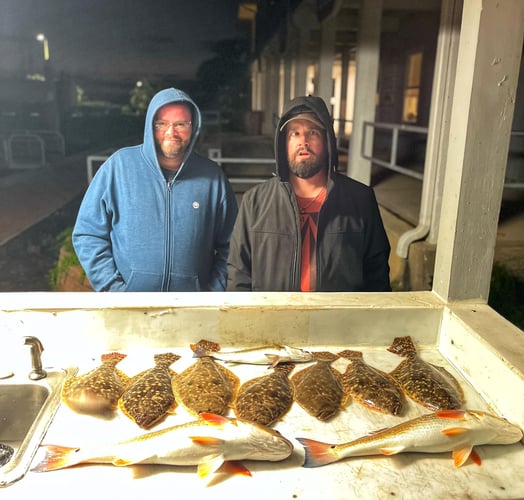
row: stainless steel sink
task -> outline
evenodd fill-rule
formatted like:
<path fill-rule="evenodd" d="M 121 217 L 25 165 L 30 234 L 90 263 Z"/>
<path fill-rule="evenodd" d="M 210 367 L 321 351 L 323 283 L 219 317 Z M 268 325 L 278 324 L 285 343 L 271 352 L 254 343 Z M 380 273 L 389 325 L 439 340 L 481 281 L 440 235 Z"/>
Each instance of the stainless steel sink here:
<path fill-rule="evenodd" d="M 0 443 L 13 448 L 14 452 L 9 461 L 4 465 L 0 467 L 0 487 L 8 486 L 20 479 L 25 475 L 38 448 L 60 404 L 62 386 L 67 377 L 74 375 L 77 370 L 76 366 L 65 369 L 46 368 L 46 377 L 39 380 L 31 380 L 26 373 L 16 374 L 9 378 L 0 380 Z"/>

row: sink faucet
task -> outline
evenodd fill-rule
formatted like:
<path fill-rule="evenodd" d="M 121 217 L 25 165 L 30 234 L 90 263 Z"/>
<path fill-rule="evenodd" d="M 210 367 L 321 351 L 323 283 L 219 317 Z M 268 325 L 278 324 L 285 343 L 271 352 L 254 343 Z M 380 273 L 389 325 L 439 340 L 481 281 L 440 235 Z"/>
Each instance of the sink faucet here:
<path fill-rule="evenodd" d="M 25 336 L 24 339 L 24 345 L 30 345 L 30 351 L 32 367 L 32 370 L 29 374 L 29 378 L 32 380 L 38 380 L 46 377 L 47 373 L 42 367 L 41 355 L 44 349 L 42 344 L 39 339 L 33 336 Z"/>

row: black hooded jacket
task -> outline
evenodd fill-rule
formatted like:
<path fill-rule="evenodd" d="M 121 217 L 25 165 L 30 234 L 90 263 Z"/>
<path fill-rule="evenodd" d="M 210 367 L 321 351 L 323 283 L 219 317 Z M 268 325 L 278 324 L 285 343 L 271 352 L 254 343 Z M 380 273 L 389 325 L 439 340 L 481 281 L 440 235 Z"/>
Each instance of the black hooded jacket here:
<path fill-rule="evenodd" d="M 301 236 L 299 211 L 295 196 L 289 180 L 285 132 L 280 132 L 281 127 L 292 115 L 305 112 L 313 112 L 324 125 L 326 130 L 329 167 L 328 193 L 319 215 L 317 238 L 317 291 L 390 291 L 388 259 L 390 248 L 373 190 L 369 187 L 337 172 L 338 158 L 335 135 L 329 113 L 323 99 L 313 96 L 296 97 L 286 106 L 278 124 L 275 135 L 276 177 L 252 188 L 244 194 L 238 216 L 233 230 L 228 261 L 228 291 L 300 291 Z"/>

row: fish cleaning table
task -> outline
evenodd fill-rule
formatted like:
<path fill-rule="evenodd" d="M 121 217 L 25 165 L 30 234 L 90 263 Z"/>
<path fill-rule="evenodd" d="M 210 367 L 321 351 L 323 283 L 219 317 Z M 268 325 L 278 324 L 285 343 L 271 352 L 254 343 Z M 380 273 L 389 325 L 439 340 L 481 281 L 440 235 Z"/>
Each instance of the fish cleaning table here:
<path fill-rule="evenodd" d="M 5 294 L 0 313 L 0 328 L 11 338 L 29 334 L 38 336 L 45 347 L 44 362 L 48 365 L 77 365 L 80 373 L 99 365 L 102 352 L 119 351 L 128 355 L 117 367 L 130 376 L 152 366 L 154 353 L 172 351 L 182 357 L 170 367 L 178 374 L 195 362 L 188 345 L 203 338 L 219 342 L 224 350 L 279 343 L 310 349 L 338 352 L 344 349 L 362 350 L 365 362 L 389 372 L 404 359 L 386 350 L 395 336 L 411 336 L 422 359 L 444 367 L 458 379 L 465 393 L 465 409 L 483 410 L 500 415 L 523 428 L 524 424 L 523 334 L 481 304 L 443 304 L 432 292 L 411 294 L 145 294 L 33 294 L 32 300 Z M 297 436 L 338 444 L 429 412 L 409 399 L 406 412 L 400 417 L 373 412 L 353 401 L 330 422 L 320 422 L 295 403 L 283 419 L 273 426 L 295 444 L 292 456 L 280 462 L 244 461 L 252 477 L 217 474 L 210 481 L 197 478 L 196 467 L 138 465 L 130 467 L 88 465 L 45 473 L 30 472 L 25 478 L 2 491 L 3 498 L 19 498 L 30 495 L 61 497 L 60 490 L 79 498 L 144 498 L 153 494 L 231 499 L 243 497 L 266 500 L 269 494 L 281 499 L 414 498 L 447 498 L 504 499 L 524 497 L 524 446 L 520 444 L 477 447 L 482 463 L 479 467 L 470 460 L 460 468 L 454 468 L 451 453 L 431 454 L 409 453 L 386 456 L 350 458 L 315 469 L 302 468 L 304 453 Z M 146 432 L 118 411 L 113 418 L 102 419 L 77 414 L 62 404 L 43 442 L 78 447 L 128 438 Z M 227 365 L 243 381 L 269 373 L 267 366 Z M 194 419 L 182 406 L 151 431 Z M 343 371 L 346 360 L 335 360 L 333 367 Z M 296 365 L 294 373 L 309 365 Z"/>

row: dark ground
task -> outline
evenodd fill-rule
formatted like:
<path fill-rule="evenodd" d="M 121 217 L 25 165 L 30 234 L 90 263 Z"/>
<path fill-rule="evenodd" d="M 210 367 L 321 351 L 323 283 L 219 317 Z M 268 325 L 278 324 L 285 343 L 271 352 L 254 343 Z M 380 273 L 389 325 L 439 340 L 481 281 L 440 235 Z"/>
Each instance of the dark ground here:
<path fill-rule="evenodd" d="M 58 260 L 59 247 L 55 238 L 65 229 L 74 225 L 75 220 L 82 197 L 80 196 L 55 212 L 49 217 L 30 228 L 0 247 L 0 292 L 37 291 L 52 291 L 49 279 L 49 272 L 56 264 Z"/>

